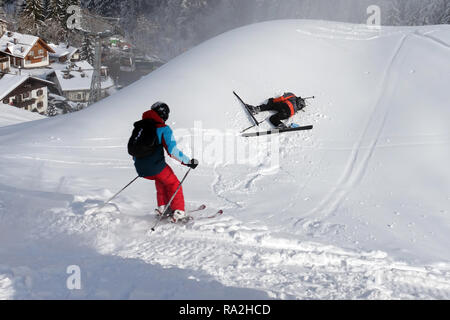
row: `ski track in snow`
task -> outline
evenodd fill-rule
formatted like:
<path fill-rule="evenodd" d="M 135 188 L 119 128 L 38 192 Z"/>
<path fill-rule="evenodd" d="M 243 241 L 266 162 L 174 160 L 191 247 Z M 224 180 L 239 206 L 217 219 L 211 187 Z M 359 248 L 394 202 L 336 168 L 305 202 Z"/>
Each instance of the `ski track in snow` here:
<path fill-rule="evenodd" d="M 386 253 L 380 251 L 366 252 L 357 252 L 318 243 L 286 239 L 274 235 L 264 226 L 249 226 L 228 215 L 210 220 L 197 220 L 182 227 L 163 222 L 153 234 L 149 230 L 155 218 L 151 216 L 132 217 L 122 214 L 116 207 L 112 206 L 101 210 L 100 214 L 90 216 L 75 214 L 70 209 L 60 209 L 55 211 L 55 220 L 48 226 L 39 228 L 32 237 L 43 238 L 48 237 L 52 232 L 76 235 L 95 234 L 92 243 L 101 254 L 128 259 L 138 259 L 152 265 L 160 265 L 167 269 L 174 268 L 194 272 L 198 281 L 216 281 L 228 287 L 240 287 L 266 292 L 269 298 L 282 299 L 450 299 L 450 268 L 439 266 L 413 267 L 401 262 L 391 260 Z M 2 290 L 18 280 L 0 268 L 0 298 Z M 30 271 L 21 273 L 22 277 L 31 277 Z M 92 204 L 86 201 L 86 208 Z"/>
<path fill-rule="evenodd" d="M 267 294 L 267 298 L 282 299 L 450 299 L 450 267 L 446 265 L 411 266 L 400 261 L 395 261 L 382 251 L 363 252 L 340 248 L 335 246 L 286 238 L 276 234 L 264 225 L 245 223 L 233 217 L 232 210 L 215 219 L 197 220 L 186 225 L 173 225 L 164 221 L 152 234 L 149 229 L 155 221 L 155 216 L 133 216 L 124 214 L 121 210 L 129 201 L 125 198 L 118 203 L 112 203 L 93 215 L 87 213 L 102 202 L 88 196 L 63 197 L 44 193 L 36 193 L 29 196 L 47 201 L 50 196 L 57 201 L 66 201 L 66 207 L 46 209 L 35 218 L 33 228 L 27 237 L 31 244 L 48 239 L 48 243 L 60 243 L 59 237 L 82 238 L 82 244 L 97 251 L 102 258 L 85 254 L 81 256 L 60 252 L 58 262 L 44 260 L 45 267 L 35 269 L 27 265 L 5 266 L 0 263 L 0 298 L 63 298 L 150 298 L 142 291 L 144 286 L 167 285 L 159 284 L 157 266 L 170 270 L 194 280 L 193 284 L 182 279 L 174 278 L 183 287 L 169 297 L 187 298 L 190 286 L 198 282 L 205 284 L 211 288 L 219 283 L 227 288 L 244 288 L 255 291 L 241 294 L 248 297 L 254 295 L 263 298 L 259 292 Z M 77 294 L 64 290 L 65 277 L 63 261 L 67 260 L 64 255 L 69 255 L 71 263 L 80 264 L 88 268 L 89 284 L 96 286 L 96 290 L 85 290 Z M 139 272 L 139 277 L 130 276 L 125 284 L 119 278 L 112 291 L 100 289 L 114 281 L 117 272 Z M 14 190 L 1 188 L 5 191 L 17 194 Z M 44 279 L 52 279 L 52 283 L 46 283 Z M 209 297 L 197 294 L 200 299 Z M 146 280 L 140 279 L 147 272 Z M 4 206 L 0 204 L 0 214 Z M 141 207 L 133 211 L 143 211 Z M 202 212 L 198 216 L 208 216 Z"/>
<path fill-rule="evenodd" d="M 219 173 L 218 168 L 214 167 L 213 171 L 215 176 L 215 179 L 211 186 L 212 190 L 217 197 L 222 199 L 227 203 L 231 205 L 231 208 L 238 209 L 244 208 L 243 207 L 243 206 L 237 202 L 234 201 L 228 198 L 223 194 L 231 190 L 236 190 L 238 186 L 231 187 L 227 187 L 223 181 L 223 175 Z"/>
<path fill-rule="evenodd" d="M 386 70 L 384 78 L 381 85 L 382 88 L 379 94 L 379 98 L 376 104 L 362 135 L 353 149 L 346 167 L 341 178 L 333 189 L 314 209 L 293 224 L 295 226 L 302 223 L 304 228 L 312 223 L 305 218 L 312 217 L 316 220 L 324 219 L 334 213 L 339 207 L 343 200 L 358 184 L 362 179 L 368 167 L 371 158 L 375 150 L 378 146 L 380 136 L 390 110 L 389 98 L 395 89 L 395 86 L 399 80 L 398 77 L 393 77 L 391 72 L 397 62 L 401 62 L 400 55 L 405 43 L 409 37 L 416 36 L 433 42 L 446 50 L 450 47 L 447 43 L 426 33 L 421 33 L 415 30 L 415 32 L 404 35 L 400 41 Z M 368 148 L 362 145 L 370 140 Z M 440 142 L 446 144 L 447 140 Z"/>
<path fill-rule="evenodd" d="M 381 85 L 381 89 L 378 95 L 378 100 L 375 105 L 361 136 L 358 140 L 350 155 L 349 160 L 344 170 L 341 178 L 336 185 L 320 203 L 310 212 L 304 217 L 296 221 L 294 225 L 304 222 L 306 217 L 314 217 L 315 220 L 323 219 L 334 213 L 339 207 L 342 201 L 362 179 L 371 159 L 377 145 L 390 109 L 389 98 L 393 91 L 398 80 L 397 77 L 393 78 L 392 71 L 397 61 L 402 61 L 399 58 L 404 45 L 410 35 L 404 35 L 396 48 L 389 64 L 386 69 Z M 369 141 L 368 146 L 363 145 Z"/>
<path fill-rule="evenodd" d="M 429 40 L 430 40 L 444 48 L 448 49 L 450 48 L 450 44 L 438 38 L 431 35 L 431 34 L 436 31 L 433 31 L 422 33 L 418 31 L 417 30 L 414 34 L 418 36 L 420 36 Z"/>

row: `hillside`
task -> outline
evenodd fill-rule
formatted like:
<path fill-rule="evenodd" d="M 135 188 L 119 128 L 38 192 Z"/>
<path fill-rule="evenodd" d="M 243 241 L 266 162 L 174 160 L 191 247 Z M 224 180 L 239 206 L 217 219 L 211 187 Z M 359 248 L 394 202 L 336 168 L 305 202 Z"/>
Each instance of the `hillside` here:
<path fill-rule="evenodd" d="M 221 35 L 185 53 L 134 84 L 80 112 L 0 129 L 0 218 L 0 298 L 149 298 L 153 299 L 204 298 L 352 299 L 403 298 L 448 299 L 450 295 L 450 189 L 448 105 L 450 26 L 369 29 L 365 26 L 321 21 L 285 20 L 251 25 Z M 151 215 L 156 204 L 153 183 L 140 179 L 98 214 L 92 214 L 92 208 L 111 196 L 137 175 L 125 146 L 134 123 L 155 101 L 166 101 L 173 109 L 168 123 L 174 128 L 182 150 L 200 160 L 200 167 L 191 173 L 184 187 L 189 208 L 205 203 L 211 212 L 224 208 L 225 214 L 221 218 L 200 220 L 186 226 L 162 225 L 153 235 L 148 232 L 155 219 Z M 250 140 L 239 137 L 239 131 L 251 125 L 242 107 L 232 94 L 235 89 L 248 103 L 258 104 L 271 97 L 289 90 L 303 96 L 315 95 L 305 113 L 298 114 L 293 121 L 316 126 L 312 131 Z M 82 290 L 67 291 L 65 268 L 70 265 L 79 265 L 86 278 Z M 171 165 L 180 178 L 187 170 L 171 160 Z"/>
<path fill-rule="evenodd" d="M 4 104 L 0 104 L 0 127 L 2 127 L 16 124 L 35 120 L 44 119 L 45 117 L 39 114 L 34 113 Z"/>

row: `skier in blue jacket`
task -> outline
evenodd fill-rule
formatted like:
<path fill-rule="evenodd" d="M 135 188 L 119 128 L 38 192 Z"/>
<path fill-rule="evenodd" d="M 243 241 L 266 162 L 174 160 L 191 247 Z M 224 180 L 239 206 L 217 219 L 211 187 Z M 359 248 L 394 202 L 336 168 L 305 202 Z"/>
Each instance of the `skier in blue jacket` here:
<path fill-rule="evenodd" d="M 134 158 L 135 163 L 135 167 L 140 177 L 155 181 L 157 193 L 158 213 L 164 212 L 166 206 L 178 187 L 180 182 L 169 165 L 165 162 L 164 149 L 168 155 L 177 160 L 183 165 L 187 166 L 194 169 L 198 166 L 198 161 L 190 158 L 183 154 L 177 147 L 172 129 L 164 122 L 168 120 L 170 109 L 166 103 L 158 102 L 153 105 L 151 109 L 143 114 L 143 119 L 152 119 L 156 126 L 156 133 L 158 138 L 159 144 L 156 149 L 151 155 L 141 158 Z M 183 190 L 181 186 L 170 206 L 171 218 L 174 223 L 186 217 Z"/>

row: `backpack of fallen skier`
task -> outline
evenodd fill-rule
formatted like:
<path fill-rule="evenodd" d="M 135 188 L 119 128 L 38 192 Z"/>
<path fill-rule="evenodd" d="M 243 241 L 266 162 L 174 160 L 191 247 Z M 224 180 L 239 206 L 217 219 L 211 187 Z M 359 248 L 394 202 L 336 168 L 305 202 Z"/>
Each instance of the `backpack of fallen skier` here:
<path fill-rule="evenodd" d="M 134 123 L 134 129 L 128 143 L 128 153 L 132 156 L 138 158 L 143 158 L 148 156 L 154 153 L 159 144 L 158 138 L 156 132 L 156 126 L 153 120 L 149 119 L 145 119 Z"/>

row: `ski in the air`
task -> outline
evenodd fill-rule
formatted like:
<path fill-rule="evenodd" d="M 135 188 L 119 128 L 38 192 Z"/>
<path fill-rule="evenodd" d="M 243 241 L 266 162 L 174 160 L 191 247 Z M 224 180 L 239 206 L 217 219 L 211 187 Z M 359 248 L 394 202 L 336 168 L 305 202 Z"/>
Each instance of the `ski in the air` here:
<path fill-rule="evenodd" d="M 248 107 L 248 106 L 234 90 L 233 93 L 241 103 L 242 103 L 249 115 L 252 119 L 254 123 L 254 124 L 251 128 L 255 126 L 259 126 L 262 122 L 259 122 L 255 117 Z"/>
<path fill-rule="evenodd" d="M 295 128 L 277 129 L 276 129 L 265 131 L 250 133 L 246 133 L 241 136 L 246 137 L 254 137 L 267 135 L 292 132 L 298 131 L 302 131 L 309 130 L 313 129 L 313 126 L 311 125 L 308 126 L 299 127 Z"/>

